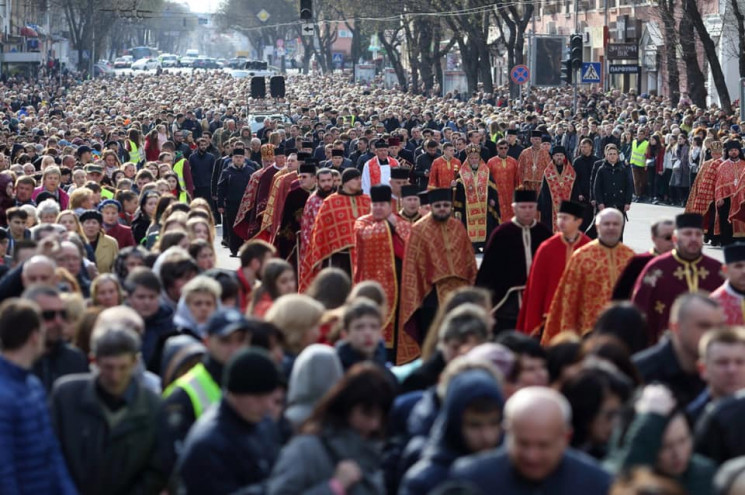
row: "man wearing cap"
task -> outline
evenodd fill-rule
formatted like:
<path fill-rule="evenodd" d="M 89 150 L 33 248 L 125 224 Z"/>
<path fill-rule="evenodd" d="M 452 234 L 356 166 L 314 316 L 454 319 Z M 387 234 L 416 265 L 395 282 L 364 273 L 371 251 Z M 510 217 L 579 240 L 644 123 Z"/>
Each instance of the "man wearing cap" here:
<path fill-rule="evenodd" d="M 533 334 L 544 322 L 560 280 L 569 259 L 576 250 L 591 241 L 580 229 L 583 219 L 585 206 L 578 202 L 562 201 L 557 218 L 558 232 L 540 245 L 535 254 L 523 295 L 523 299 L 516 328 L 528 334 Z"/>
<path fill-rule="evenodd" d="M 716 246 L 720 243 L 719 228 L 716 211 L 715 188 L 719 168 L 723 160 L 722 155 L 723 148 L 721 141 L 713 141 L 707 146 L 712 158 L 703 162 L 693 183 L 685 209 L 685 213 L 698 213 L 704 216 L 704 241 Z"/>
<path fill-rule="evenodd" d="M 223 216 L 223 229 L 228 235 L 227 240 L 231 255 L 235 256 L 243 241 L 241 232 L 237 232 L 235 226 L 240 220 L 242 201 L 244 194 L 252 175 L 252 169 L 245 167 L 245 149 L 236 147 L 233 151 L 231 162 L 222 172 L 217 185 L 217 205 L 219 213 Z"/>
<path fill-rule="evenodd" d="M 496 185 L 488 167 L 481 157 L 481 145 L 471 143 L 466 147 L 466 163 L 461 166 L 456 182 L 453 207 L 455 218 L 463 222 L 473 245 L 475 251 L 482 250 L 491 233 L 500 223 L 499 201 Z"/>
<path fill-rule="evenodd" d="M 488 240 L 476 281 L 476 285 L 489 289 L 492 293 L 492 304 L 496 306 L 497 330 L 511 330 L 515 328 L 520 310 L 521 298 L 531 267 L 534 255 L 541 243 L 551 237 L 552 233 L 546 226 L 536 220 L 537 205 L 535 191 L 519 189 L 514 192 L 513 208 L 515 216 L 502 224 L 494 230 Z"/>
<path fill-rule="evenodd" d="M 381 139 L 375 142 L 375 156 L 365 163 L 362 172 L 362 190 L 364 194 L 369 194 L 371 186 L 380 184 L 389 185 L 391 177 L 391 169 L 399 166 L 398 161 L 388 156 L 388 146 L 386 141 Z"/>
<path fill-rule="evenodd" d="M 280 170 L 275 161 L 275 150 L 273 145 L 264 143 L 261 147 L 262 169 L 253 173 L 243 196 L 233 227 L 235 232 L 244 240 L 248 240 L 260 233 L 264 213 L 268 200 L 274 175 Z"/>
<path fill-rule="evenodd" d="M 724 264 L 722 268 L 726 281 L 717 289 L 710 294 L 710 298 L 718 302 L 724 313 L 726 325 L 741 326 L 745 325 L 745 318 L 743 314 L 743 309 L 745 306 L 745 243 L 734 243 L 724 248 Z"/>
<path fill-rule="evenodd" d="M 435 159 L 432 163 L 428 180 L 427 189 L 446 188 L 450 188 L 455 187 L 455 181 L 461 167 L 461 161 L 454 156 L 455 150 L 453 143 L 446 143 L 442 145 L 443 151 L 443 155 Z"/>
<path fill-rule="evenodd" d="M 574 252 L 569 260 L 560 280 L 552 301 L 541 340 L 542 345 L 549 345 L 554 337 L 563 332 L 572 332 L 581 337 L 592 330 L 598 316 L 610 301 L 613 288 L 619 275 L 634 255 L 634 251 L 620 242 L 624 221 L 622 213 L 614 208 L 607 208 L 598 214 L 595 222 L 597 227 L 598 239 L 592 241 Z"/>
<path fill-rule="evenodd" d="M 331 159 L 323 162 L 326 166 L 336 169 L 341 172 L 346 168 L 350 168 L 351 165 L 345 167 L 344 162 L 348 160 L 344 156 L 344 150 L 340 149 L 331 149 Z"/>
<path fill-rule="evenodd" d="M 411 168 L 400 166 L 391 170 L 390 186 L 392 193 L 392 197 L 391 201 L 394 212 L 397 212 L 401 207 L 401 201 L 402 187 L 409 184 L 409 179 L 411 172 Z"/>
<path fill-rule="evenodd" d="M 302 213 L 298 254 L 301 261 L 299 268 L 302 269 L 302 262 L 310 242 L 310 238 L 314 223 L 320 209 L 321 205 L 325 199 L 336 191 L 334 184 L 334 177 L 332 169 L 326 168 L 321 168 L 316 173 L 316 190 L 311 194 L 306 202 Z"/>
<path fill-rule="evenodd" d="M 428 194 L 431 212 L 411 227 L 411 233 L 405 249 L 401 280 L 397 352 L 397 364 L 404 364 L 417 358 L 420 353 L 420 346 L 424 339 L 438 308 L 451 292 L 461 287 L 473 285 L 477 272 L 476 260 L 470 240 L 463 224 L 452 216 L 452 190 L 447 188 L 429 190 Z"/>
<path fill-rule="evenodd" d="M 385 291 L 387 306 L 384 310 L 383 335 L 386 347 L 389 353 L 389 360 L 393 361 L 396 355 L 398 339 L 396 318 L 399 299 L 399 291 L 405 246 L 411 231 L 411 224 L 398 216 L 391 207 L 391 187 L 380 184 L 371 188 L 371 213 L 357 219 L 354 226 L 356 256 L 352 271 L 354 284 L 367 280 L 374 280 L 380 283 Z"/>
<path fill-rule="evenodd" d="M 520 181 L 521 185 L 527 190 L 538 192 L 541 186 L 545 169 L 551 163 L 551 158 L 547 150 L 543 149 L 542 144 L 543 132 L 534 130 L 531 134 L 531 147 L 522 151 L 518 160 L 518 166 Z"/>
<path fill-rule="evenodd" d="M 281 383 L 280 373 L 268 355 L 259 349 L 246 349 L 233 356 L 226 367 L 224 388 L 225 393 L 216 406 L 205 413 L 197 422 L 185 442 L 182 456 L 177 467 L 183 491 L 186 495 L 205 494 L 225 495 L 243 492 L 249 485 L 256 485 L 269 478 L 281 446 L 279 432 L 275 423 L 269 416 L 276 406 L 276 393 Z"/>
<path fill-rule="evenodd" d="M 664 218 L 654 222 L 651 227 L 651 239 L 653 243 L 653 248 L 643 253 L 636 254 L 625 268 L 615 285 L 612 296 L 613 300 L 630 300 L 638 277 L 641 272 L 651 260 L 658 256 L 669 252 L 674 248 L 673 237 L 673 232 L 675 228 L 675 221 L 670 218 Z"/>
<path fill-rule="evenodd" d="M 398 213 L 401 218 L 412 224 L 420 220 L 423 216 L 421 210 L 421 200 L 417 186 L 411 185 L 404 185 L 401 189 L 401 204 L 402 206 Z"/>
<path fill-rule="evenodd" d="M 573 167 L 566 157 L 566 149 L 561 146 L 555 146 L 551 152 L 552 162 L 546 167 L 538 199 L 538 207 L 541 222 L 554 232 L 558 232 L 557 219 L 559 209 L 562 201 L 578 201 L 578 190 L 575 186 L 576 175 Z"/>
<path fill-rule="evenodd" d="M 499 209 L 501 218 L 505 219 L 509 219 L 513 217 L 514 213 L 512 209 L 512 199 L 515 191 L 520 185 L 520 179 L 518 171 L 518 164 L 517 160 L 508 155 L 509 146 L 506 140 L 500 139 L 496 144 L 497 155 L 491 158 L 487 163 L 488 167 L 496 185 L 499 201 Z"/>
<path fill-rule="evenodd" d="M 293 181 L 297 179 L 297 173 L 298 163 L 295 159 L 289 164 L 284 149 L 275 148 L 275 160 L 274 167 L 279 169 L 272 178 L 268 196 L 262 217 L 260 230 L 256 237 L 272 243 L 274 234 L 279 223 L 278 217 L 275 224 L 276 212 L 277 208 L 281 211 L 280 200 L 282 205 L 283 204 L 290 185 Z M 282 184 L 285 184 L 285 178 L 288 189 L 281 191 Z M 282 192 L 282 196 L 278 195 Z"/>
<path fill-rule="evenodd" d="M 79 219 L 82 229 L 87 241 L 95 252 L 96 266 L 100 273 L 107 273 L 111 272 L 116 258 L 119 251 L 118 243 L 115 239 L 107 235 L 102 231 L 103 217 L 99 211 L 90 209 L 85 211 L 80 215 Z"/>
<path fill-rule="evenodd" d="M 361 173 L 356 169 L 346 169 L 342 175 L 342 185 L 340 191 L 330 195 L 322 203 L 314 222 L 305 256 L 301 261 L 301 265 L 299 281 L 299 292 L 304 292 L 320 270 L 326 266 L 334 266 L 344 270 L 351 275 L 354 256 L 354 222 L 360 217 L 370 213 L 371 204 L 370 197 L 362 192 L 361 183 Z"/>
<path fill-rule="evenodd" d="M 715 191 L 715 199 L 720 222 L 721 242 L 724 247 L 733 242 L 735 238 L 745 237 L 745 182 L 743 174 L 745 170 L 745 161 L 742 156 L 742 144 L 734 139 L 726 142 L 724 146 L 728 159 L 721 163 L 718 170 Z"/>
<path fill-rule="evenodd" d="M 163 393 L 164 403 L 165 429 L 173 459 L 181 453 L 182 444 L 192 426 L 211 405 L 219 401 L 222 396 L 222 389 L 225 364 L 238 352 L 247 346 L 251 323 L 235 308 L 224 308 L 216 311 L 209 319 L 204 340 L 207 352 L 203 359 L 186 373 L 174 381 Z"/>
<path fill-rule="evenodd" d="M 277 223 L 277 228 L 272 242 L 277 248 L 279 256 L 287 260 L 296 267 L 299 265 L 298 250 L 298 235 L 301 229 L 301 221 L 307 200 L 316 187 L 316 165 L 308 160 L 305 164 L 301 165 L 297 174 L 298 178 L 289 185 L 289 190 L 286 194 L 280 211 L 281 215 Z"/>
<path fill-rule="evenodd" d="M 703 246 L 703 217 L 699 214 L 692 213 L 678 215 L 675 220 L 675 230 L 672 237 L 675 247 L 671 252 L 659 256 L 648 263 L 637 279 L 631 301 L 647 316 L 647 324 L 650 337 L 650 344 L 654 344 L 668 327 L 668 322 L 671 306 L 679 295 L 687 292 L 714 291 L 724 282 L 721 272 L 721 262 L 702 254 Z"/>
<path fill-rule="evenodd" d="M 122 207 L 118 200 L 108 199 L 101 202 L 98 209 L 102 216 L 102 223 L 105 233 L 116 240 L 118 245 L 119 249 L 135 245 L 131 228 L 119 223 L 119 216 Z"/>

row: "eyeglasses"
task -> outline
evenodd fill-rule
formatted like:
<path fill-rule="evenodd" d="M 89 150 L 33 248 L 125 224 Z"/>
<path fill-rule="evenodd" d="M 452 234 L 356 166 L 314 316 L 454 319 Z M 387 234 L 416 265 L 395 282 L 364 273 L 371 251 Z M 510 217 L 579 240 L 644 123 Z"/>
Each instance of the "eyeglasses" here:
<path fill-rule="evenodd" d="M 67 309 L 61 309 L 59 310 L 45 310 L 41 312 L 42 318 L 46 321 L 52 321 L 58 316 L 63 320 L 67 321 L 68 315 Z"/>
<path fill-rule="evenodd" d="M 499 146 L 496 148 L 501 149 L 508 149 L 508 147 L 506 146 Z"/>

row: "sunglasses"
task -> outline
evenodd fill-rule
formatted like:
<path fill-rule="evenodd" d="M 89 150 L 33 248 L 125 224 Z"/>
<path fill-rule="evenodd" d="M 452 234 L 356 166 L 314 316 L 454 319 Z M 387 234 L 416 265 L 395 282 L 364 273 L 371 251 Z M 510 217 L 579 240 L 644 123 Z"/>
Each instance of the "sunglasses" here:
<path fill-rule="evenodd" d="M 508 149 L 508 147 L 506 146 L 498 146 L 498 149 Z"/>
<path fill-rule="evenodd" d="M 68 314 L 67 309 L 61 309 L 59 310 L 45 310 L 41 312 L 42 318 L 46 321 L 52 321 L 58 316 L 63 320 L 68 320 Z"/>

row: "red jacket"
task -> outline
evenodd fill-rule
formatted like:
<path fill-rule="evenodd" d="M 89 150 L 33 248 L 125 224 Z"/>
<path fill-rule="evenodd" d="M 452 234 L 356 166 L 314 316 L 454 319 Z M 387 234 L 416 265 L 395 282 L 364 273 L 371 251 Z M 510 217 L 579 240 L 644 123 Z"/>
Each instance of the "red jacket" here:
<path fill-rule="evenodd" d="M 104 227 L 106 234 L 116 239 L 119 249 L 130 246 L 134 246 L 135 244 L 131 228 L 118 223 L 113 226 L 111 226 L 104 224 Z"/>

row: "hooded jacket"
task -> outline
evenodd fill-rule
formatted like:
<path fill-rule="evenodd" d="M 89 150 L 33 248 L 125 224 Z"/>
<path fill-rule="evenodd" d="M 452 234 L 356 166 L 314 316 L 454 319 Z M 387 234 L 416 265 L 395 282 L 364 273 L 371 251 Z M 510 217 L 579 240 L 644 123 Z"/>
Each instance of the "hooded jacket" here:
<path fill-rule="evenodd" d="M 11 175 L 7 173 L 0 174 L 0 227 L 6 227 L 7 223 L 6 210 L 16 205 L 13 197 L 7 195 L 6 191 L 9 185 L 13 184 L 13 179 Z"/>
<path fill-rule="evenodd" d="M 452 379 L 442 408 L 439 413 L 422 459 L 409 470 L 403 480 L 399 493 L 401 495 L 427 494 L 446 479 L 451 465 L 460 457 L 471 454 L 462 435 L 462 424 L 464 412 L 473 401 L 482 398 L 492 400 L 502 408 L 504 400 L 495 378 L 485 370 L 475 369 L 461 373 Z"/>
<path fill-rule="evenodd" d="M 187 333 L 204 337 L 206 333 L 208 322 L 200 324 L 197 323 L 186 302 L 185 297 L 181 297 L 178 303 L 173 320 L 174 326 L 182 332 L 187 331 Z"/>
<path fill-rule="evenodd" d="M 319 344 L 313 344 L 302 351 L 295 361 L 290 377 L 287 403 L 288 405 L 284 415 L 296 430 L 311 414 L 317 402 L 340 380 L 344 373 L 340 361 L 333 349 L 325 345 Z"/>
<path fill-rule="evenodd" d="M 163 346 L 166 339 L 175 333 L 175 327 L 173 321 L 173 311 L 168 307 L 161 303 L 157 312 L 145 320 L 145 330 L 142 343 L 142 355 L 148 370 L 157 373 L 159 370 L 162 351 Z"/>

